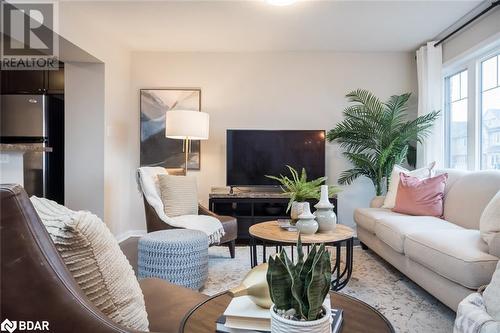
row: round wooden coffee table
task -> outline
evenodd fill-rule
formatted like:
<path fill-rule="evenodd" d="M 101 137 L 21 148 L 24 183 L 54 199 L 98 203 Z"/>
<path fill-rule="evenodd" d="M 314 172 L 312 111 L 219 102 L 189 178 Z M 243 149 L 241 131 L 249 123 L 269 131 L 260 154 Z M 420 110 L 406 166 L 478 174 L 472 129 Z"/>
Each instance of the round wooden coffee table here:
<path fill-rule="evenodd" d="M 340 333 L 391 333 L 395 332 L 390 322 L 378 311 L 369 305 L 361 301 L 349 296 L 335 292 L 330 292 L 332 308 L 343 309 L 343 321 Z M 179 332 L 182 333 L 215 333 L 216 321 L 223 313 L 231 300 L 231 296 L 225 293 L 213 297 L 200 304 L 188 313 L 182 321 Z"/>
<path fill-rule="evenodd" d="M 335 291 L 341 290 L 348 282 L 352 274 L 353 256 L 354 230 L 347 226 L 341 224 L 337 224 L 335 230 L 309 235 L 301 235 L 301 240 L 304 245 L 319 244 L 323 243 L 328 246 L 335 248 L 335 263 L 332 269 L 332 278 L 331 289 Z M 252 268 L 258 265 L 257 252 L 257 246 L 262 244 L 262 262 L 266 262 L 266 246 L 276 246 L 276 251 L 280 251 L 283 246 L 291 246 L 291 259 L 294 260 L 294 252 L 293 247 L 298 241 L 298 231 L 288 231 L 280 227 L 278 221 L 269 221 L 252 225 L 249 229 L 251 238 L 250 247 L 250 258 Z M 344 260 L 342 259 L 343 255 L 342 252 L 345 252 Z"/>

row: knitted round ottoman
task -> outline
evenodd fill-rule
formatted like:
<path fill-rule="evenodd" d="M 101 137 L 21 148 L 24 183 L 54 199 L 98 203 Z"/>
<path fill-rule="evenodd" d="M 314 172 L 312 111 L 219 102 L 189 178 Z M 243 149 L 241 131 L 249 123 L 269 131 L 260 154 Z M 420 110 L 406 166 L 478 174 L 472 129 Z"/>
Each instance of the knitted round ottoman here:
<path fill-rule="evenodd" d="M 208 275 L 208 238 L 206 234 L 200 231 L 183 229 L 173 229 L 171 230 L 165 230 L 149 233 L 140 238 L 138 248 L 138 277 L 143 278 L 154 277 L 163 279 L 175 284 L 198 290 L 204 285 Z"/>

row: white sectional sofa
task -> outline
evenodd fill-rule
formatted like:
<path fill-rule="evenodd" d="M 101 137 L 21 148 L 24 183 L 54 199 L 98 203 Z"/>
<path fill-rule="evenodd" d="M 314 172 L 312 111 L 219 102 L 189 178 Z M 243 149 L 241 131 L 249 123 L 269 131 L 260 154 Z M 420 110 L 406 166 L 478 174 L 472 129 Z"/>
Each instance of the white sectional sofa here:
<path fill-rule="evenodd" d="M 456 312 L 459 302 L 478 288 L 489 283 L 500 256 L 500 234 L 495 238 L 496 250 L 492 250 L 481 238 L 479 228 L 480 217 L 485 207 L 500 189 L 500 171 L 490 171 L 470 172 L 454 170 L 442 170 L 438 173 L 447 172 L 449 176 L 445 190 L 444 219 L 426 216 L 412 216 L 395 213 L 388 209 L 380 208 L 383 203 L 383 197 L 378 197 L 372 201 L 371 208 L 357 208 L 354 213 L 354 219 L 357 225 L 357 234 L 364 247 L 368 247 Z"/>

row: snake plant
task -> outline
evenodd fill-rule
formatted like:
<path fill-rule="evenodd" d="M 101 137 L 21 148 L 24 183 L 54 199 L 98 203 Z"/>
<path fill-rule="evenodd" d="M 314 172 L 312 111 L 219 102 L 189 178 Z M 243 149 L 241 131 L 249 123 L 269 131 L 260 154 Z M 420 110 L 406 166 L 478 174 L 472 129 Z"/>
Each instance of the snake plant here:
<path fill-rule="evenodd" d="M 331 275 L 331 266 L 330 255 L 322 243 L 319 247 L 315 244 L 305 260 L 300 235 L 297 244 L 298 259 L 296 265 L 291 261 L 284 250 L 274 257 L 269 258 L 267 275 L 267 279 L 271 298 L 275 306 L 276 310 L 286 310 L 295 309 L 295 317 L 299 320 L 304 320 L 311 321 L 319 319 L 323 314 L 322 309 L 322 305 L 330 289 Z"/>

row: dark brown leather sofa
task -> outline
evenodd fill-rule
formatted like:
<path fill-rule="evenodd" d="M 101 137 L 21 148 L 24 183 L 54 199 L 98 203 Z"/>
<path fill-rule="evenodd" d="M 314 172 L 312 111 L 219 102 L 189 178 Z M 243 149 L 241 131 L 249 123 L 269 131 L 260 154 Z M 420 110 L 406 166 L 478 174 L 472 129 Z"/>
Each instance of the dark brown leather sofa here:
<path fill-rule="evenodd" d="M 48 321 L 50 332 L 130 332 L 134 331 L 115 324 L 90 303 L 77 284 L 63 262 L 23 188 L 17 185 L 0 185 L 0 251 L 1 256 L 0 267 L 0 318 L 12 320 Z M 206 296 L 182 287 L 176 286 L 159 279 L 143 279 L 140 283 L 144 296 L 151 332 L 178 332 L 182 319 L 187 312 L 199 303 L 205 300 Z"/>

